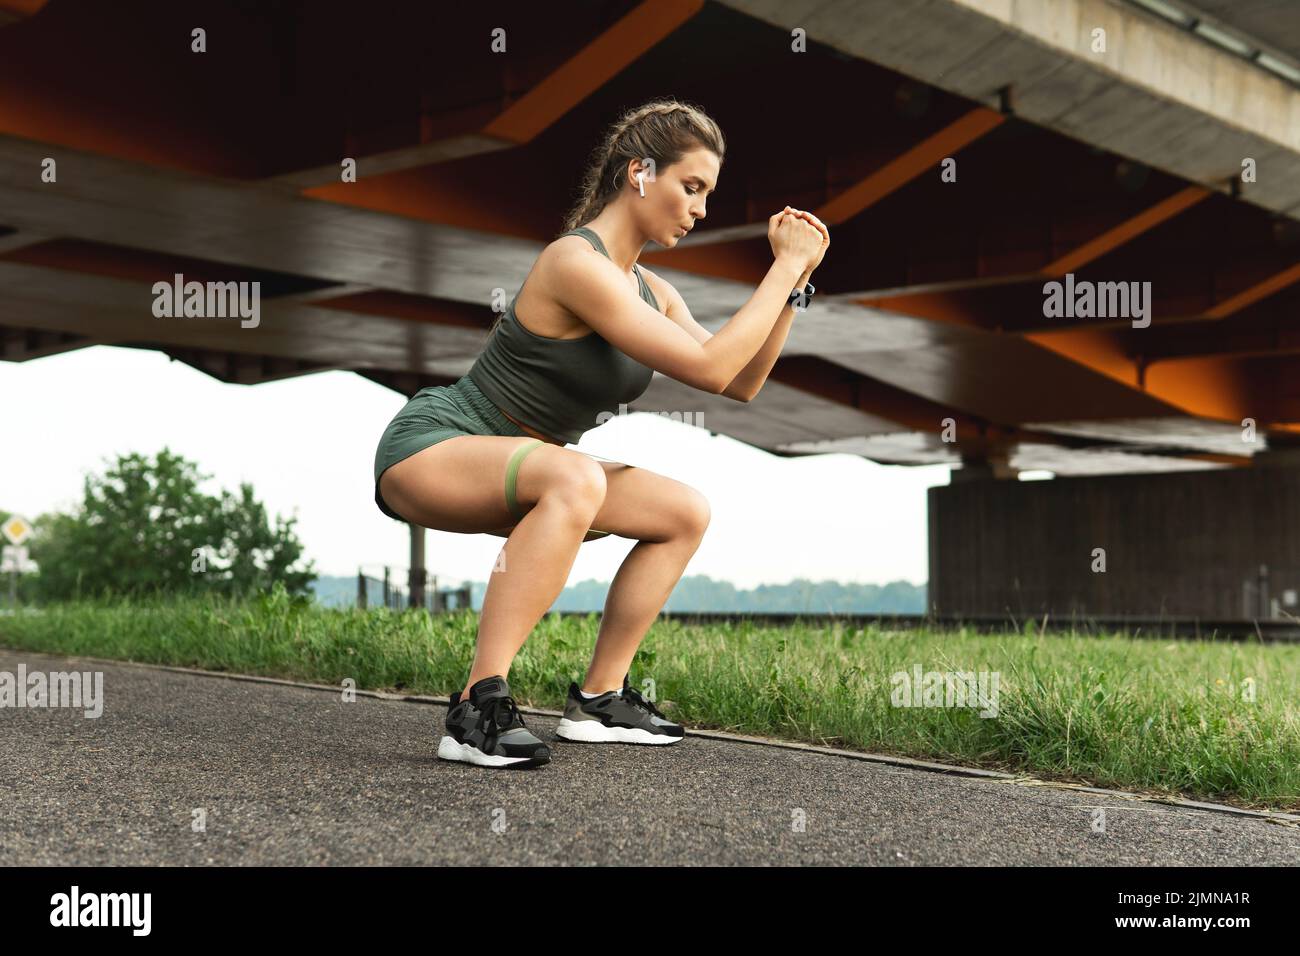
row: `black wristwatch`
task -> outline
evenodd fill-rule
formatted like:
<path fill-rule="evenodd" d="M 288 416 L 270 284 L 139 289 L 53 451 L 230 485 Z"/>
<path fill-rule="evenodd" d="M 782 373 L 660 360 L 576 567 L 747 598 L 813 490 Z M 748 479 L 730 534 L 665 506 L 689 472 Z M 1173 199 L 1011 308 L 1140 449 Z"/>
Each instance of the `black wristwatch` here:
<path fill-rule="evenodd" d="M 793 289 L 788 298 L 788 304 L 794 305 L 797 311 L 801 311 L 798 303 L 802 300 L 804 310 L 810 302 L 815 292 L 815 287 L 809 280 L 803 289 L 797 288 Z"/>

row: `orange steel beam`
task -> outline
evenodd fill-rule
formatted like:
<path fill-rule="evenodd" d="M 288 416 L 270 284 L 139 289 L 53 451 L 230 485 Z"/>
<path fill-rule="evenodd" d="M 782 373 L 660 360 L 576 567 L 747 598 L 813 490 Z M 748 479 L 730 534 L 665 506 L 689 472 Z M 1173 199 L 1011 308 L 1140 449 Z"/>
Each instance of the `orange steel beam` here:
<path fill-rule="evenodd" d="M 845 221 L 895 191 L 939 162 L 1002 124 L 1005 118 L 1001 113 L 979 106 L 916 145 L 861 181 L 819 207 L 814 213 L 828 225 Z"/>
<path fill-rule="evenodd" d="M 528 143 L 601 86 L 697 14 L 703 8 L 703 0 L 645 0 L 498 115 L 479 129 L 469 129 L 367 158 L 371 183 L 383 176 Z M 412 214 L 392 208 L 391 198 L 358 189 L 356 184 L 340 184 L 336 164 L 281 174 L 271 179 L 300 187 L 302 195 L 346 205 Z M 415 218 L 428 218 L 416 212 Z"/>
<path fill-rule="evenodd" d="M 971 308 L 953 303 L 946 293 L 950 291 L 963 291 L 1013 284 L 1018 280 L 1035 283 L 1042 278 L 1055 278 L 1092 262 L 1207 198 L 1213 192 L 1200 186 L 1189 186 L 1120 223 L 1054 260 L 1035 273 L 1021 276 L 997 277 L 981 277 L 945 284 L 945 289 L 930 291 L 935 284 L 891 290 L 874 290 L 849 297 L 852 301 L 915 316 L 979 327 L 988 327 Z"/>
<path fill-rule="evenodd" d="M 1229 359 L 1204 358 L 1175 363 L 1162 362 L 1139 372 L 1139 363 L 1125 351 L 1122 335 L 1094 329 L 1079 329 L 1026 334 L 1024 338 L 1135 389 L 1139 389 L 1191 415 L 1227 421 L 1240 421 L 1242 417 L 1252 415 L 1253 395 L 1258 394 L 1260 386 L 1243 373 L 1240 362 Z"/>
<path fill-rule="evenodd" d="M 1083 244 L 1043 267 L 1039 275 L 1049 278 L 1064 275 L 1097 259 L 1207 198 L 1213 192 L 1201 186 L 1189 186 Z"/>
<path fill-rule="evenodd" d="M 1300 263 L 1297 263 L 1198 313 L 1169 316 L 1160 316 L 1156 324 L 1162 329 L 1171 329 L 1175 327 L 1203 325 L 1224 319 L 1300 281 Z M 1118 318 L 1099 318 L 1075 321 L 1074 327 L 1101 330 L 1121 330 L 1130 324 L 1128 319 Z M 1226 348 L 1222 350 L 1204 350 L 1194 353 L 1198 356 L 1240 354 L 1249 354 L 1249 350 L 1239 353 L 1234 349 Z M 1020 326 L 1019 333 L 1054 331 L 1046 326 Z M 927 312 L 926 317 L 937 317 Z"/>
<path fill-rule="evenodd" d="M 1086 259 L 1075 259 L 1100 242 L 1118 233 L 1116 245 L 1137 234 L 1130 230 L 1141 224 L 1139 232 L 1148 229 L 1205 198 L 1210 192 L 1199 187 L 1188 187 L 1163 202 L 1068 254 L 1042 270 L 1042 276 L 1047 277 L 1063 274 L 1086 263 L 1114 247 L 1100 246 L 1100 251 Z M 1225 318 L 1300 281 L 1300 262 L 1222 301 L 1198 315 L 1159 323 L 1164 327 L 1186 323 L 1211 321 Z M 1154 356 L 1149 361 L 1174 361 L 1192 359 L 1239 357 L 1296 351 L 1292 346 L 1274 348 L 1208 351 L 1185 356 Z M 1120 328 L 1126 323 L 1103 320 L 1089 325 Z M 1152 221 L 1146 221 L 1154 216 L 1160 216 Z"/>
<path fill-rule="evenodd" d="M 1202 314 L 1202 319 L 1219 319 L 1224 318 L 1291 285 L 1300 280 L 1300 262 L 1217 304 Z"/>
<path fill-rule="evenodd" d="M 900 188 L 946 157 L 984 135 L 1004 122 L 1004 115 L 979 106 L 916 145 L 813 211 L 815 215 L 829 225 L 843 222 Z M 643 260 L 651 264 L 662 263 L 678 270 L 747 282 L 760 282 L 765 270 L 756 259 L 744 252 L 733 257 L 720 247 L 765 236 L 768 223 L 760 221 L 703 233 L 682 240 L 674 249 L 643 253 Z"/>
<path fill-rule="evenodd" d="M 388 175 L 509 148 L 529 142 L 593 92 L 699 12 L 704 0 L 645 0 L 485 125 L 469 120 L 453 123 L 453 130 L 441 136 L 422 130 L 420 142 L 364 157 L 368 181 L 372 184 Z M 410 211 L 395 204 L 381 182 L 378 192 L 359 189 L 356 184 L 339 184 L 337 164 L 319 166 L 273 175 L 269 180 L 298 188 L 304 196 L 356 207 L 403 214 L 432 221 L 446 221 L 422 211 Z"/>
<path fill-rule="evenodd" d="M 652 48 L 702 9 L 704 0 L 645 0 L 531 90 L 482 130 L 483 134 L 521 143 L 528 142 L 636 59 Z"/>
<path fill-rule="evenodd" d="M 1119 345 L 1115 337 L 1102 330 L 1074 329 L 1064 331 L 1031 333 L 1024 336 L 1039 345 L 1134 388 L 1139 388 L 1192 413 L 1206 417 L 1230 419 L 1248 405 L 1245 387 L 1231 367 L 1201 367 L 1201 379 L 1181 373 L 1160 374 L 1157 381 L 1140 381 L 1137 364 Z M 1034 279 L 1056 277 L 1090 263 L 1209 197 L 1211 190 L 1191 185 L 1086 242 L 1045 266 Z M 970 307 L 943 293 L 892 296 L 859 300 L 863 304 L 954 324 L 987 326 Z M 1278 284 L 1260 296 L 1283 286 Z M 1269 281 L 1280 284 L 1282 276 Z"/>
<path fill-rule="evenodd" d="M 939 162 L 1000 125 L 1006 117 L 994 111 L 979 106 L 900 155 L 812 212 L 829 225 L 844 222 L 889 195 Z M 657 259 L 681 269 L 681 259 L 692 249 L 758 238 L 766 235 L 766 220 L 704 231 L 681 240 L 674 249 L 654 254 Z M 686 265 L 686 271 L 697 271 Z"/>

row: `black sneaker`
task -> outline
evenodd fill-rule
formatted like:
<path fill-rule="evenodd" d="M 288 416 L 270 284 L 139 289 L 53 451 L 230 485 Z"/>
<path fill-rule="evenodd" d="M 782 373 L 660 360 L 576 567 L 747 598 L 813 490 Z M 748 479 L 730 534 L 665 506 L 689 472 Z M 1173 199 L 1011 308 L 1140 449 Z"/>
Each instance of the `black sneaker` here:
<path fill-rule="evenodd" d="M 454 692 L 446 719 L 447 736 L 442 736 L 437 753 L 439 758 L 492 767 L 530 767 L 542 765 L 550 761 L 550 749 L 528 730 L 510 693 L 506 679 L 499 675 L 481 679 L 471 687 L 469 699 L 462 700 L 460 691 Z"/>
<path fill-rule="evenodd" d="M 571 682 L 563 718 L 558 722 L 557 735 L 566 740 L 582 742 L 609 742 L 663 745 L 676 743 L 684 737 L 684 727 L 670 721 L 630 685 L 625 674 L 622 692 L 610 691 L 591 699 L 582 698 L 578 685 Z"/>

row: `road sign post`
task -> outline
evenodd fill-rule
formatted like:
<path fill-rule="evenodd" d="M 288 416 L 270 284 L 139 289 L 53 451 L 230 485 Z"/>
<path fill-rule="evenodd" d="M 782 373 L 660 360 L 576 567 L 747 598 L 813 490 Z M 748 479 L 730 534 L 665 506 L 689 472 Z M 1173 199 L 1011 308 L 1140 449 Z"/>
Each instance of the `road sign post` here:
<path fill-rule="evenodd" d="M 36 569 L 36 565 L 29 560 L 27 548 L 22 546 L 34 531 L 31 525 L 24 517 L 15 514 L 10 516 L 0 528 L 9 543 L 0 552 L 0 573 L 10 571 L 10 588 L 9 603 L 12 608 L 17 608 L 17 582 L 19 573 L 25 573 Z"/>

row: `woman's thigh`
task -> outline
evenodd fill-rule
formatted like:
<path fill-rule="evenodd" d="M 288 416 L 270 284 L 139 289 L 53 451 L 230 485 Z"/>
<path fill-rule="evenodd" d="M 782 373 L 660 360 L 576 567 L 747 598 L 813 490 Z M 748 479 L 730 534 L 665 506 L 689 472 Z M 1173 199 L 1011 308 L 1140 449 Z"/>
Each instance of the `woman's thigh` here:
<path fill-rule="evenodd" d="M 641 467 L 614 462 L 599 461 L 606 474 L 606 492 L 603 504 L 593 520 L 592 527 L 618 536 L 644 541 L 664 541 L 685 537 L 699 538 L 703 536 L 711 518 L 711 510 L 707 498 L 693 487 Z"/>
<path fill-rule="evenodd" d="M 629 539 L 660 542 L 683 537 L 702 537 L 710 521 L 711 511 L 707 498 L 693 487 L 646 469 L 615 462 L 599 461 L 606 478 L 605 501 L 590 525 L 593 529 Z M 506 538 L 513 529 L 513 523 L 489 533 Z M 597 540 L 594 535 L 584 540 Z"/>
<path fill-rule="evenodd" d="M 380 479 L 380 491 L 386 504 L 405 519 L 427 528 L 464 533 L 492 533 L 516 523 L 508 508 L 505 493 L 506 470 L 511 457 L 520 447 L 534 443 L 532 438 L 508 436 L 458 435 L 438 442 L 386 468 Z M 516 477 L 516 499 L 525 511 L 536 505 L 547 489 L 570 489 L 576 500 L 590 500 L 604 493 L 603 476 L 587 456 L 557 446 L 542 445 L 529 452 L 520 464 Z"/>

